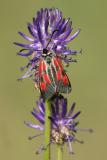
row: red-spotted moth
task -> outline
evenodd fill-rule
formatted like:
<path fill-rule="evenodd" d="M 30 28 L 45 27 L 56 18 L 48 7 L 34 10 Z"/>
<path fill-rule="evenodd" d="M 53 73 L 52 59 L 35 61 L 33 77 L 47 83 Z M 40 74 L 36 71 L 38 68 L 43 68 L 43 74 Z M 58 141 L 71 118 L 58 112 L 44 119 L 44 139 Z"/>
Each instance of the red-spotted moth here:
<path fill-rule="evenodd" d="M 38 86 L 40 89 L 42 96 L 47 99 L 52 97 L 54 95 L 58 93 L 69 93 L 71 90 L 71 85 L 68 77 L 63 67 L 61 60 L 58 56 L 53 53 L 48 51 L 47 49 L 43 49 L 42 57 L 41 58 L 39 62 L 38 71 L 38 76 L 39 80 L 38 82 Z M 36 74 L 35 76 L 37 76 Z"/>

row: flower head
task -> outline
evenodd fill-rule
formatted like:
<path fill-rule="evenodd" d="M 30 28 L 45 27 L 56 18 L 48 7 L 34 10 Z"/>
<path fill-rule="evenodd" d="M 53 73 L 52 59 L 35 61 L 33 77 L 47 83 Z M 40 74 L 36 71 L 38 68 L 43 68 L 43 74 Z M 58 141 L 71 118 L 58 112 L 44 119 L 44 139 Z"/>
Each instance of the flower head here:
<path fill-rule="evenodd" d="M 51 52 L 56 56 L 60 57 L 64 62 L 68 64 L 71 60 L 71 62 L 73 61 L 71 57 L 67 58 L 69 55 L 73 55 L 79 53 L 78 51 L 72 50 L 67 47 L 67 43 L 71 41 L 79 34 L 80 30 L 79 28 L 75 33 L 71 35 L 72 29 L 73 31 L 72 24 L 70 18 L 66 18 L 66 19 L 62 17 L 62 13 L 59 9 L 55 8 L 48 9 L 46 7 L 45 9 L 41 9 L 41 10 L 37 12 L 37 14 L 33 19 L 33 23 L 34 24 L 28 23 L 28 28 L 29 32 L 31 35 L 31 37 L 26 36 L 24 33 L 20 32 L 19 33 L 23 38 L 29 42 L 28 44 L 24 44 L 16 42 L 14 43 L 17 45 L 23 48 L 18 52 L 18 55 L 20 55 L 24 57 L 29 57 L 29 61 L 27 65 L 23 68 L 31 66 L 24 76 L 21 77 L 21 79 L 29 77 L 33 75 L 32 70 L 37 68 L 39 60 L 45 55 L 49 55 L 47 54 Z"/>
<path fill-rule="evenodd" d="M 80 111 L 74 114 L 75 103 L 73 103 L 68 113 L 67 112 L 67 98 L 66 100 L 63 96 L 60 96 L 53 98 L 51 102 L 51 106 L 52 114 L 49 118 L 51 122 L 51 136 L 50 143 L 53 143 L 63 145 L 65 143 L 67 143 L 69 147 L 69 152 L 73 154 L 72 147 L 71 143 L 75 141 L 82 143 L 83 143 L 83 141 L 79 141 L 76 137 L 76 133 L 80 130 L 86 130 L 91 132 L 93 130 L 89 129 L 81 129 L 77 128 L 77 126 L 79 122 L 75 120 L 78 116 L 80 113 Z M 32 128 L 37 129 L 43 131 L 44 131 L 45 123 L 45 104 L 42 98 L 37 102 L 38 112 L 37 109 L 35 109 L 32 111 L 32 115 L 40 122 L 40 125 L 36 125 L 31 123 L 32 122 L 25 122 L 26 125 Z"/>

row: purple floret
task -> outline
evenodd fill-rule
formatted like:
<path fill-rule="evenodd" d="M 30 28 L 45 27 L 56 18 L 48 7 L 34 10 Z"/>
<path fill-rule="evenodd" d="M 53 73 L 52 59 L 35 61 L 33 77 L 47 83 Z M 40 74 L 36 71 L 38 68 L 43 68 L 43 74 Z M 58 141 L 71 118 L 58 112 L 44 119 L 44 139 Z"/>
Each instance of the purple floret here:
<path fill-rule="evenodd" d="M 29 59 L 29 61 L 27 67 L 29 67 L 31 65 L 36 66 L 32 68 L 34 68 L 38 65 L 38 63 L 42 56 L 43 50 L 43 49 L 47 49 L 50 53 L 51 52 L 55 54 L 55 56 L 59 56 L 64 62 L 68 64 L 68 63 L 73 61 L 71 57 L 69 57 L 67 56 L 74 55 L 79 53 L 81 53 L 75 50 L 72 50 L 68 47 L 67 46 L 68 42 L 72 41 L 78 35 L 80 31 L 80 29 L 79 29 L 74 33 L 72 34 L 73 29 L 72 27 L 72 23 L 70 19 L 71 18 L 63 18 L 62 13 L 59 9 L 55 8 L 47 9 L 46 7 L 45 9 L 41 9 L 41 10 L 37 12 L 37 16 L 36 14 L 33 19 L 33 23 L 28 23 L 28 30 L 31 36 L 32 37 L 27 36 L 23 33 L 22 32 L 18 32 L 24 39 L 28 41 L 28 43 L 27 44 L 23 44 L 17 42 L 13 43 L 23 48 L 17 53 L 17 54 L 24 57 L 28 57 Z M 34 74 L 30 73 L 26 75 L 25 74 L 22 78 L 30 77 L 28 75 L 30 74 L 30 76 L 33 75 Z"/>
<path fill-rule="evenodd" d="M 77 127 L 79 123 L 76 119 L 79 115 L 80 113 L 80 111 L 76 112 L 78 113 L 74 113 L 75 103 L 73 103 L 68 113 L 67 112 L 67 99 L 62 96 L 63 95 L 58 95 L 58 96 L 51 99 L 51 112 L 52 112 L 50 117 L 49 118 L 51 122 L 51 136 L 50 143 L 53 143 L 63 145 L 66 143 L 68 144 L 69 148 L 69 152 L 72 153 L 73 153 L 72 147 L 71 143 L 75 141 L 82 143 L 83 143 L 83 141 L 79 141 L 76 137 L 76 133 L 80 130 L 86 130 L 90 132 L 91 131 L 93 130 L 88 129 L 81 129 L 77 128 Z M 40 125 L 35 125 L 30 122 L 25 122 L 26 125 L 32 128 L 43 131 L 45 126 L 45 103 L 43 99 L 41 97 L 39 101 L 37 101 L 37 109 L 33 109 L 32 114 L 35 118 L 37 120 L 40 122 Z M 34 135 L 33 139 L 35 137 Z"/>

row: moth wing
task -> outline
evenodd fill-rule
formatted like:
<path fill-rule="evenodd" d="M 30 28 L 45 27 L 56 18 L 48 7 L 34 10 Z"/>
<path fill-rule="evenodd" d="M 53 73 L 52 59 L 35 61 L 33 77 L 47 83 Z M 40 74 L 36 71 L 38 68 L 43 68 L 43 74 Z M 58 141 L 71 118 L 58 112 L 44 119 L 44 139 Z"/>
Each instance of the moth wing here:
<path fill-rule="evenodd" d="M 47 64 L 47 63 L 43 58 L 40 62 L 39 69 L 39 84 L 41 93 L 43 97 L 47 99 L 50 98 L 55 94 L 56 90 L 56 86 L 54 80 L 52 71 L 51 66 L 51 64 Z"/>
<path fill-rule="evenodd" d="M 63 68 L 62 63 L 60 59 L 56 57 L 53 58 L 53 63 L 51 64 L 53 64 L 52 68 L 53 76 L 55 80 L 57 91 L 57 92 L 64 93 L 70 93 L 71 91 L 71 85 L 68 77 L 64 69 Z"/>

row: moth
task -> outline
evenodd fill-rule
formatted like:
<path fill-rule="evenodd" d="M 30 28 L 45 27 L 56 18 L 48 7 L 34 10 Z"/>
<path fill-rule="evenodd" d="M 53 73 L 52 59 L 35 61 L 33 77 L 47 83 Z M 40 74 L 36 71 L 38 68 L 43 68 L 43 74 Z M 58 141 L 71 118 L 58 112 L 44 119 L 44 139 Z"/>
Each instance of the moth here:
<path fill-rule="evenodd" d="M 41 58 L 39 62 L 38 71 L 38 75 L 36 73 L 35 76 L 38 76 L 38 85 L 39 88 L 42 96 L 46 99 L 50 98 L 54 95 L 58 93 L 67 93 L 71 92 L 71 85 L 68 77 L 63 67 L 61 59 L 56 55 L 54 53 L 50 52 L 45 48 L 46 49 L 43 49 L 42 57 Z"/>

